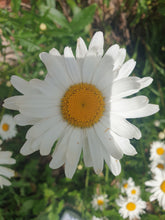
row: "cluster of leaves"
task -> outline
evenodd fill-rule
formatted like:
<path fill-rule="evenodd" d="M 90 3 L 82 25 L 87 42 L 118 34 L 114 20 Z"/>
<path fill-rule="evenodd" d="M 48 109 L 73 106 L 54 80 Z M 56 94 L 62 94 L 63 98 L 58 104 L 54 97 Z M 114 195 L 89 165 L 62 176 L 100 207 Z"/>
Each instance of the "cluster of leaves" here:
<path fill-rule="evenodd" d="M 165 77 L 165 70 L 163 62 L 165 58 L 165 40 L 163 33 L 165 21 L 165 6 L 163 0 L 157 0 L 153 1 L 145 0 L 136 1 L 132 0 L 123 0 L 122 2 L 117 0 L 110 1 L 106 0 L 99 1 L 67 0 L 63 1 L 47 0 L 30 1 L 12 0 L 7 9 L 0 9 L 0 51 L 2 59 L 0 57 L 0 104 L 7 97 L 16 94 L 13 88 L 6 85 L 11 75 L 18 75 L 28 80 L 34 78 L 42 78 L 41 71 L 45 72 L 45 68 L 39 59 L 39 52 L 48 51 L 54 47 L 59 49 L 62 53 L 64 46 L 68 45 L 75 49 L 76 41 L 79 36 L 83 37 L 86 42 L 90 34 L 97 30 L 104 30 L 106 47 L 115 42 L 123 45 L 127 45 L 128 57 L 133 57 L 137 62 L 137 66 L 135 70 L 135 75 L 140 76 L 150 76 L 154 78 L 154 82 L 150 89 L 146 89 L 142 91 L 142 95 L 147 95 L 150 99 L 152 103 L 160 104 L 160 113 L 145 119 L 141 119 L 135 120 L 135 124 L 139 127 L 144 137 L 139 141 L 132 141 L 138 152 L 137 156 L 131 157 L 126 156 L 121 160 L 122 166 L 122 172 L 117 178 L 111 174 L 106 166 L 102 176 L 97 176 L 92 169 L 82 167 L 82 170 L 77 170 L 72 180 L 65 178 L 63 168 L 53 171 L 49 168 L 48 164 L 50 160 L 49 156 L 43 158 L 37 153 L 27 157 L 21 156 L 19 151 L 25 140 L 25 135 L 28 128 L 18 127 L 18 134 L 16 138 L 3 143 L 2 148 L 13 151 L 13 157 L 18 161 L 14 167 L 17 175 L 12 180 L 12 185 L 1 190 L 0 201 L 0 219 L 25 219 L 46 220 L 59 219 L 61 214 L 66 208 L 76 210 L 82 219 L 91 219 L 93 215 L 100 217 L 105 216 L 110 220 L 122 219 L 118 212 L 118 208 L 114 201 L 118 197 L 119 191 L 119 183 L 122 179 L 132 176 L 136 183 L 141 186 L 143 200 L 148 201 L 149 195 L 144 188 L 144 182 L 148 179 L 149 175 L 148 170 L 149 146 L 151 142 L 157 139 L 157 135 L 160 129 L 163 129 L 165 120 L 163 118 L 164 109 Z M 108 194 L 109 198 L 108 208 L 102 212 L 93 210 L 91 205 L 92 195 L 98 192 Z M 154 203 L 152 212 L 142 216 L 142 219 L 164 219 L 163 211 Z M 154 127 L 153 122 L 156 119 L 160 120 L 161 124 L 159 128 Z M 45 23 L 47 30 L 40 30 L 40 24 Z M 12 114 L 11 112 L 1 108 L 1 117 L 4 112 Z M 82 158 L 79 163 L 83 166 Z M 129 33 L 127 36 L 123 33 Z"/>

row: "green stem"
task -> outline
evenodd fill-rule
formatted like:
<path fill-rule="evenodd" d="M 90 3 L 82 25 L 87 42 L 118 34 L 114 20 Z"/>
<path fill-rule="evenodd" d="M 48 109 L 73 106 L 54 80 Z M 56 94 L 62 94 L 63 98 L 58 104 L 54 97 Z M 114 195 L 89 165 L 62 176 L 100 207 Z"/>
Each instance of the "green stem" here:
<path fill-rule="evenodd" d="M 109 174 L 109 168 L 106 163 L 105 168 L 105 182 L 107 183 L 108 182 Z"/>

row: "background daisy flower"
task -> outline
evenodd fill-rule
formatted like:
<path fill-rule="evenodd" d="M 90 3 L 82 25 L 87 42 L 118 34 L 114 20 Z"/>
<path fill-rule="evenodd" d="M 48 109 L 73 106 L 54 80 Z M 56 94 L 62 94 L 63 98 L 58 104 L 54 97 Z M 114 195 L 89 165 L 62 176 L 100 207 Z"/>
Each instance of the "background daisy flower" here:
<path fill-rule="evenodd" d="M 154 174 L 155 174 L 160 171 L 163 172 L 165 172 L 165 160 L 161 159 L 156 159 L 158 160 L 153 160 L 150 165 L 151 172 Z"/>
<path fill-rule="evenodd" d="M 120 214 L 124 219 L 129 218 L 129 220 L 140 219 L 140 215 L 146 212 L 144 210 L 146 207 L 146 202 L 145 202 L 140 198 L 131 197 L 125 198 L 120 195 L 118 200 L 117 198 L 116 201 L 116 202 L 119 207 L 120 207 L 119 212 Z"/>
<path fill-rule="evenodd" d="M 158 201 L 160 206 L 165 210 L 165 172 L 157 172 L 156 175 L 154 175 L 153 179 L 145 182 L 145 185 L 150 188 L 147 188 L 147 191 L 151 192 L 152 196 L 151 194 L 150 199 L 151 202 L 155 200 L 157 200 Z"/>
<path fill-rule="evenodd" d="M 3 166 L 6 165 L 11 164 L 15 164 L 15 159 L 11 158 L 12 153 L 9 151 L 2 151 L 0 147 L 0 186 L 2 189 L 4 185 L 8 186 L 12 184 L 11 183 L 8 179 L 9 179 L 14 176 L 14 171 L 9 168 Z"/>
<path fill-rule="evenodd" d="M 129 176 L 128 180 L 125 180 L 125 178 L 122 182 L 121 187 L 121 192 L 124 193 L 131 187 L 136 185 L 135 184 L 131 176 L 130 178 Z"/>
<path fill-rule="evenodd" d="M 97 175 L 103 171 L 104 160 L 115 175 L 119 174 L 121 169 L 119 161 L 124 154 L 129 155 L 136 155 L 136 150 L 130 143 L 130 139 L 134 138 L 138 139 L 142 137 L 139 129 L 128 121 L 126 119 L 143 117 L 151 115 L 159 110 L 158 105 L 149 104 L 148 98 L 144 96 L 140 96 L 128 98 L 128 96 L 132 95 L 151 84 L 153 78 L 147 77 L 141 78 L 133 76 L 129 77 L 135 66 L 136 62 L 132 59 L 124 63 L 126 55 L 126 50 L 116 45 L 110 47 L 103 56 L 103 48 L 104 42 L 103 33 L 99 31 L 95 33 L 87 49 L 85 43 L 82 38 L 78 38 L 76 50 L 76 59 L 70 47 L 65 47 L 63 56 L 56 49 L 52 49 L 49 53 L 41 52 L 40 57 L 47 69 L 48 73 L 44 80 L 33 79 L 28 82 L 16 76 L 11 77 L 11 84 L 24 95 L 7 98 L 4 103 L 4 107 L 21 112 L 15 118 L 18 125 L 32 125 L 26 135 L 27 140 L 21 149 L 22 155 L 28 155 L 39 150 L 41 155 L 48 155 L 55 141 L 58 140 L 56 147 L 52 155 L 52 159 L 50 163 L 51 168 L 55 169 L 65 164 L 65 173 L 67 177 L 72 178 L 78 164 L 81 152 L 83 151 L 84 164 L 88 167 L 93 167 Z"/>
<path fill-rule="evenodd" d="M 132 186 L 128 187 L 128 189 L 126 191 L 126 193 L 129 198 L 134 197 L 136 198 L 139 197 L 141 192 L 140 191 L 140 187 L 138 186 Z"/>
<path fill-rule="evenodd" d="M 7 114 L 3 115 L 3 116 L 0 123 L 0 135 L 3 140 L 7 140 L 12 138 L 16 136 L 17 132 L 16 128 L 16 124 L 13 117 L 10 115 Z"/>
<path fill-rule="evenodd" d="M 155 141 L 151 144 L 150 153 L 150 160 L 157 161 L 155 160 L 163 159 L 164 161 L 165 157 L 165 143 L 161 141 Z"/>
<path fill-rule="evenodd" d="M 106 208 L 107 206 L 107 204 L 109 200 L 107 198 L 107 194 L 103 194 L 105 195 L 95 195 L 93 196 L 93 200 L 91 201 L 92 205 L 92 207 L 96 210 L 102 210 Z"/>

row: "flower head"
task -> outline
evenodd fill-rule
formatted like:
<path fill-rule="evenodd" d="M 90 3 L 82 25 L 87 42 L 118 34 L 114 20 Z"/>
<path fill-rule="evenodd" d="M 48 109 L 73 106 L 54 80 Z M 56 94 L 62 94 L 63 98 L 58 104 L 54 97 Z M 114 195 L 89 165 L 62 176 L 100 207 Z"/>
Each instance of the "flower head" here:
<path fill-rule="evenodd" d="M 5 114 L 5 116 L 4 114 L 0 123 L 0 135 L 3 140 L 5 140 L 15 137 L 17 132 L 16 129 L 16 125 L 14 119 L 11 115 Z"/>
<path fill-rule="evenodd" d="M 8 186 L 12 184 L 11 183 L 8 179 L 12 177 L 13 175 L 14 177 L 14 171 L 9 168 L 3 166 L 6 164 L 13 164 L 15 163 L 15 159 L 11 158 L 12 153 L 8 151 L 1 151 L 1 148 L 0 150 L 0 186 L 2 189 L 4 185 Z"/>
<path fill-rule="evenodd" d="M 102 210 L 106 208 L 107 206 L 107 204 L 109 200 L 107 199 L 107 195 L 105 194 L 103 195 L 94 195 L 93 198 L 92 202 L 91 202 L 94 209 L 97 210 Z"/>
<path fill-rule="evenodd" d="M 146 208 L 146 202 L 145 202 L 140 198 L 130 197 L 132 198 L 127 197 L 129 198 L 123 198 L 121 195 L 118 200 L 117 198 L 116 201 L 116 202 L 119 207 L 120 207 L 119 212 L 121 216 L 125 219 L 125 218 L 129 218 L 129 220 L 140 219 L 140 214 L 141 214 L 145 213 L 144 209 Z"/>
<path fill-rule="evenodd" d="M 47 28 L 47 27 L 45 23 L 41 23 L 40 25 L 40 29 L 41 31 L 45 31 Z"/>
<path fill-rule="evenodd" d="M 65 175 L 71 179 L 77 167 L 82 150 L 84 161 L 86 166 L 94 168 L 95 172 L 99 174 L 103 169 L 104 159 L 114 175 L 119 175 L 121 168 L 119 160 L 122 158 L 123 154 L 130 155 L 136 155 L 136 150 L 130 143 L 130 139 L 134 138 L 138 139 L 142 136 L 140 130 L 125 119 L 130 118 L 135 118 L 144 117 L 155 113 L 159 109 L 157 105 L 149 104 L 148 98 L 144 96 L 140 96 L 128 98 L 128 96 L 132 95 L 151 84 L 153 78 L 147 77 L 142 78 L 136 77 L 129 77 L 135 66 L 135 61 L 131 59 L 124 63 L 126 53 L 126 49 L 120 49 L 118 45 L 114 45 L 109 48 L 103 56 L 103 32 L 96 32 L 89 45 L 88 50 L 82 38 L 78 39 L 75 58 L 71 49 L 67 46 L 64 50 L 64 55 L 61 55 L 56 49 L 52 49 L 49 53 L 41 53 L 40 57 L 46 67 L 48 72 L 44 80 L 33 79 L 28 82 L 16 76 L 11 77 L 11 84 L 24 95 L 9 98 L 5 100 L 4 107 L 16 110 L 20 112 L 15 118 L 18 125 L 32 125 L 26 136 L 27 141 L 22 147 L 21 152 L 24 156 L 39 150 L 41 155 L 48 155 L 55 141 L 58 140 L 50 163 L 50 167 L 55 169 L 65 164 Z"/>
<path fill-rule="evenodd" d="M 133 181 L 132 177 L 129 177 L 127 181 L 125 178 L 122 182 L 121 187 L 121 192 L 123 193 L 127 192 L 127 191 L 130 187 L 134 187 L 135 185 L 134 181 Z"/>
<path fill-rule="evenodd" d="M 153 160 L 150 165 L 151 170 L 153 174 L 156 174 L 158 172 L 165 172 L 165 160 L 163 159 L 156 159 L 158 160 Z"/>
<path fill-rule="evenodd" d="M 128 187 L 128 189 L 126 191 L 127 196 L 130 198 L 134 197 L 137 198 L 140 196 L 140 187 L 138 186 L 132 186 Z"/>
<path fill-rule="evenodd" d="M 165 157 L 165 143 L 160 141 L 156 141 L 151 144 L 150 155 L 150 160 L 156 161 L 157 160 L 163 159 L 164 161 Z"/>
<path fill-rule="evenodd" d="M 160 207 L 161 205 L 164 210 L 165 210 L 165 172 L 157 172 L 154 176 L 152 180 L 148 181 L 145 182 L 145 185 L 150 188 L 146 189 L 152 194 L 150 197 L 150 201 L 158 200 Z"/>

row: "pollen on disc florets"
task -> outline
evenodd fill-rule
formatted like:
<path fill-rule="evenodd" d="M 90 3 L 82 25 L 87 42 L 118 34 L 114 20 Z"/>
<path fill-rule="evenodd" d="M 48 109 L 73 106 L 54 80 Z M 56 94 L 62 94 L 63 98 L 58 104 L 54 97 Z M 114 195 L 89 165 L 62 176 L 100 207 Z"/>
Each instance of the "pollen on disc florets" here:
<path fill-rule="evenodd" d="M 104 99 L 101 92 L 97 89 L 94 85 L 85 83 L 80 83 L 69 87 L 69 88 L 66 92 L 61 100 L 61 110 L 63 118 L 70 124 L 74 126 L 82 128 L 89 127 L 90 127 L 99 121 L 99 120 L 103 114 L 105 106 Z"/>

